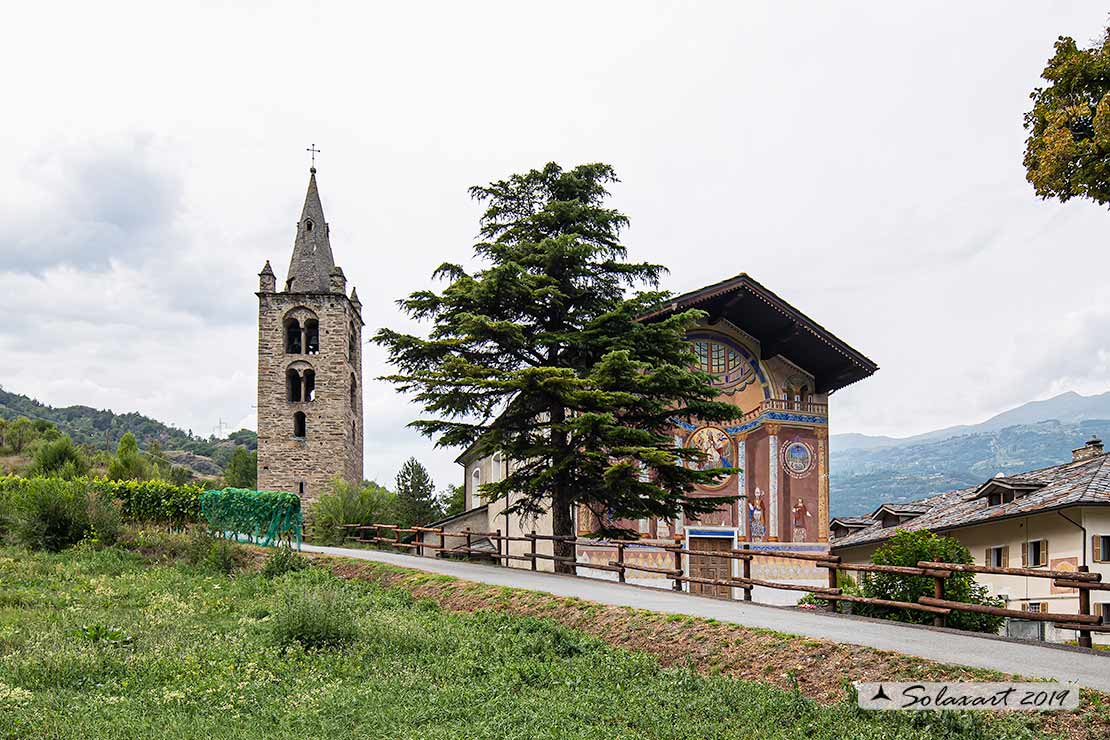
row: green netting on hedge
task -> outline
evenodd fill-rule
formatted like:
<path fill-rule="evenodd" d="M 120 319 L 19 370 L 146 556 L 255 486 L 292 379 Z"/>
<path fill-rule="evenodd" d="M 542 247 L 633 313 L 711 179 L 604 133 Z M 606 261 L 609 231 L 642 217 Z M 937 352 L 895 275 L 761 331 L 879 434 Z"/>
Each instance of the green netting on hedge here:
<path fill-rule="evenodd" d="M 277 542 L 294 543 L 299 548 L 302 540 L 303 518 L 300 499 L 297 495 L 290 492 L 262 491 L 234 488 L 206 491 L 200 498 L 201 514 L 212 529 L 231 537 L 245 536 L 252 541 L 268 546 Z"/>

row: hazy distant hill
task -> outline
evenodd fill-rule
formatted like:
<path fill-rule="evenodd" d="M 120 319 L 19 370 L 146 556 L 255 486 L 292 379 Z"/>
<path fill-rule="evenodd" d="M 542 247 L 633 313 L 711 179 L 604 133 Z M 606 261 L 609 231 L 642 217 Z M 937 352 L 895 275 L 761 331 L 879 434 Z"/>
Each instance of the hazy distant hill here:
<path fill-rule="evenodd" d="M 1084 396 L 1071 392 L 1046 400 L 1028 403 L 1000 414 L 980 424 L 951 427 L 903 439 L 852 434 L 830 436 L 831 461 L 830 480 L 831 514 L 850 515 L 867 513 L 885 501 L 905 501 L 956 488 L 975 485 L 1000 472 L 1008 474 L 1052 465 L 1069 460 L 1073 449 L 1083 444 L 1093 434 L 1110 441 L 1110 392 L 1094 396 Z"/>
<path fill-rule="evenodd" d="M 145 450 L 152 441 L 157 441 L 165 451 L 178 451 L 189 454 L 181 457 L 186 467 L 195 467 L 187 462 L 194 458 L 207 458 L 207 462 L 197 459 L 195 469 L 202 474 L 211 474 L 212 465 L 223 468 L 236 445 L 252 450 L 257 449 L 257 435 L 249 430 L 234 431 L 225 439 L 209 438 L 205 439 L 137 413 L 118 414 L 108 410 L 99 410 L 79 405 L 55 408 L 25 396 L 0 389 L 0 418 L 15 418 L 21 416 L 49 421 L 71 437 L 75 442 L 98 449 L 114 450 L 120 439 L 127 432 L 132 432 Z"/>

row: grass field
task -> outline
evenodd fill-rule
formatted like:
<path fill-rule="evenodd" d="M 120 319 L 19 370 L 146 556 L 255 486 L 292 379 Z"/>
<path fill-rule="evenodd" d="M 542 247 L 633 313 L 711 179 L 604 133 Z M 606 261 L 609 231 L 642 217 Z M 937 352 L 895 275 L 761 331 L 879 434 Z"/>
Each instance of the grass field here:
<path fill-rule="evenodd" d="M 77 548 L 55 555 L 0 548 L 0 736 L 11 738 L 489 738 L 519 738 L 1007 738 L 1040 737 L 1027 714 L 983 719 L 965 714 L 867 714 L 847 703 L 825 706 L 769 684 L 661 667 L 654 657 L 613 648 L 599 640 L 544 620 L 495 612 L 453 613 L 399 589 L 338 578 L 315 567 L 269 579 L 254 571 L 225 575 L 207 565 L 154 564 L 133 551 Z M 305 650 L 299 640 L 333 644 Z"/>

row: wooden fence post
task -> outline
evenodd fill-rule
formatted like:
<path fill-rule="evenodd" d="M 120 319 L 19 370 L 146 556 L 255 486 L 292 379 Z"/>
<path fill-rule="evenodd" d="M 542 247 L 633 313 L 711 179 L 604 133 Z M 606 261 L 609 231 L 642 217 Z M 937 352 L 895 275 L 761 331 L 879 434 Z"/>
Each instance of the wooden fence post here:
<path fill-rule="evenodd" d="M 624 566 L 624 545 L 618 542 L 617 547 L 618 577 L 620 583 L 626 583 L 626 578 Z"/>
<path fill-rule="evenodd" d="M 416 544 L 416 553 L 418 557 L 423 557 L 423 550 L 424 532 L 419 531 L 414 533 L 415 540 Z"/>
<path fill-rule="evenodd" d="M 682 569 L 682 555 L 681 548 L 677 548 L 674 552 L 675 563 L 674 564 L 674 569 L 676 573 L 673 586 L 673 590 L 678 591 L 682 591 L 682 582 L 680 579 L 683 574 Z"/>
<path fill-rule="evenodd" d="M 752 561 L 752 557 L 748 557 L 742 560 L 742 577 L 749 580 L 752 576 L 751 567 Z M 743 589 L 743 601 L 752 601 L 752 592 L 753 588 L 751 583 L 746 583 Z M 746 546 L 740 549 L 747 551 L 751 550 Z"/>
<path fill-rule="evenodd" d="M 466 527 L 464 531 L 465 531 L 466 543 L 466 558 L 468 561 L 471 559 L 472 539 L 471 531 L 469 527 Z"/>
<path fill-rule="evenodd" d="M 944 599 L 944 585 L 945 579 L 938 576 L 934 576 L 934 598 L 940 599 Z M 933 618 L 933 623 L 935 627 L 944 627 L 946 620 L 944 614 L 935 614 Z"/>
<path fill-rule="evenodd" d="M 569 541 L 573 549 L 573 559 L 571 565 L 571 574 L 577 577 L 577 537 L 575 537 Z M 553 546 L 553 554 L 554 552 L 554 544 Z"/>
<path fill-rule="evenodd" d="M 442 558 L 446 548 L 445 549 L 446 536 L 443 528 L 441 527 L 439 528 L 440 542 L 440 549 L 436 557 Z"/>
<path fill-rule="evenodd" d="M 497 561 L 498 565 L 507 565 L 508 561 L 507 559 L 502 559 L 502 546 L 501 529 L 499 528 L 495 530 L 495 534 L 497 541 L 497 554 L 498 556 Z"/>
<path fill-rule="evenodd" d="M 828 586 L 830 589 L 834 589 L 838 588 L 838 570 L 834 567 L 830 567 L 827 569 L 828 577 Z M 829 599 L 828 604 L 828 610 L 834 613 L 838 613 L 839 610 L 837 601 Z"/>
<path fill-rule="evenodd" d="M 537 569 L 537 560 L 536 556 L 537 552 L 537 546 L 536 531 L 532 530 L 530 538 L 531 540 L 531 569 L 535 572 Z"/>
<path fill-rule="evenodd" d="M 1079 588 L 1079 615 L 1091 615 L 1090 589 Z M 1090 631 L 1080 630 L 1077 632 L 1078 638 L 1078 646 L 1089 649 L 1093 647 L 1092 640 L 1092 634 Z M 1089 567 L 1085 565 L 1077 567 L 1079 573 L 1089 573 Z"/>

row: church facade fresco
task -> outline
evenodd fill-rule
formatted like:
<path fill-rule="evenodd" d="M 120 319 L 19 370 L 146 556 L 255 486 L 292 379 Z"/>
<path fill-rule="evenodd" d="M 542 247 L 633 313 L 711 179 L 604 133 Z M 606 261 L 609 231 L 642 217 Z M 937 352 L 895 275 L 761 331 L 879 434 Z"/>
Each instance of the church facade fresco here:
<path fill-rule="evenodd" d="M 761 362 L 759 342 L 725 320 L 713 325 L 701 325 L 687 335 L 701 368 L 713 377 L 719 400 L 736 405 L 743 416 L 727 426 L 675 420 L 675 446 L 698 449 L 706 456 L 699 468 L 731 468 L 736 470 L 713 485 L 697 487 L 698 495 L 737 498 L 723 503 L 719 509 L 692 521 L 674 520 L 650 523 L 646 528 L 653 533 L 669 532 L 671 536 L 683 536 L 687 528 L 720 530 L 720 536 L 735 536 L 736 542 L 827 542 L 828 486 L 820 484 L 828 475 L 827 445 L 828 395 L 816 393 L 813 377 L 787 361 Z M 583 516 L 579 529 L 583 532 L 593 522 Z M 623 521 L 619 524 L 635 530 Z"/>

